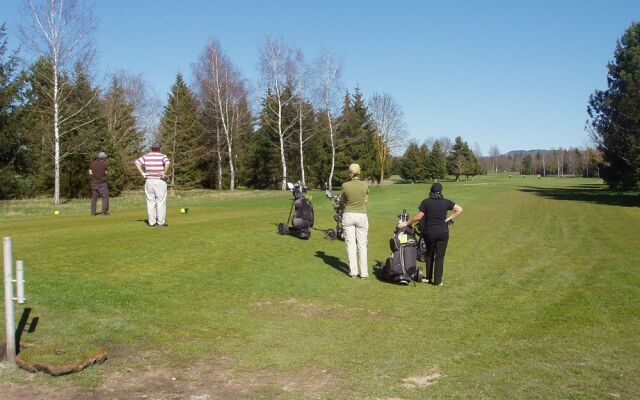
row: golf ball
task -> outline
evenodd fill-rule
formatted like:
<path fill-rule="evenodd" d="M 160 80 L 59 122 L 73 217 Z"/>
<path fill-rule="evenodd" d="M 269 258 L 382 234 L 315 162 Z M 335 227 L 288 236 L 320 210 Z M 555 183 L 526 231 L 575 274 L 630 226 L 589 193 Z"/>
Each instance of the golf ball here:
<path fill-rule="evenodd" d="M 59 215 L 60 212 L 57 210 L 55 210 L 54 213 L 54 215 Z"/>
<path fill-rule="evenodd" d="M 184 208 L 181 208 L 180 211 L 180 213 L 184 214 L 186 212 Z"/>

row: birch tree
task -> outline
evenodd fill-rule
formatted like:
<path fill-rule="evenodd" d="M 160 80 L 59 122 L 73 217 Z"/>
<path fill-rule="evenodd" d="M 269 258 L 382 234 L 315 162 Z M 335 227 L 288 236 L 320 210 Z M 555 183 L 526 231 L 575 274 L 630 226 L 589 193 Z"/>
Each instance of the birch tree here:
<path fill-rule="evenodd" d="M 51 85 L 51 89 L 47 95 L 51 103 L 51 109 L 53 120 L 52 130 L 54 146 L 53 152 L 54 168 L 54 189 L 53 204 L 58 205 L 60 201 L 60 171 L 61 159 L 72 154 L 74 150 L 67 150 L 61 149 L 60 142 L 62 137 L 76 128 L 78 123 L 75 118 L 88 103 L 76 108 L 65 108 L 67 98 L 61 94 L 70 91 L 65 87 L 66 81 L 59 78 L 80 61 L 85 61 L 91 52 L 91 43 L 88 37 L 95 27 L 90 9 L 83 8 L 83 3 L 76 0 L 26 0 L 26 9 L 31 18 L 31 23 L 20 28 L 20 35 L 23 43 L 38 56 L 42 57 L 50 64 L 51 75 L 47 77 Z M 95 98 L 88 101 L 92 102 Z"/>
<path fill-rule="evenodd" d="M 374 94 L 370 99 L 368 107 L 376 128 L 376 150 L 380 167 L 380 174 L 379 185 L 384 181 L 385 166 L 392 153 L 396 152 L 404 147 L 406 143 L 408 134 L 404 120 L 404 114 L 399 104 L 388 94 Z"/>
<path fill-rule="evenodd" d="M 501 154 L 498 146 L 496 145 L 492 145 L 489 150 L 489 154 L 492 160 L 492 169 L 494 173 L 498 173 L 498 158 L 499 158 Z"/>
<path fill-rule="evenodd" d="M 305 123 L 306 117 L 313 112 L 313 109 L 306 100 L 309 87 L 309 71 L 304 61 L 304 57 L 301 51 L 296 51 L 293 66 L 293 77 L 295 81 L 295 93 L 297 116 L 298 146 L 302 184 L 306 186 L 304 147 L 306 142 L 310 140 L 317 132 L 308 132 Z"/>
<path fill-rule="evenodd" d="M 240 133 L 240 129 L 249 116 L 247 108 L 242 106 L 246 103 L 247 93 L 244 81 L 239 72 L 225 53 L 217 40 L 213 40 L 208 43 L 195 68 L 195 72 L 200 88 L 200 101 L 206 103 L 204 109 L 213 111 L 212 116 L 217 123 L 216 142 L 218 158 L 218 188 L 222 189 L 222 158 L 221 154 L 222 146 L 221 139 L 224 139 L 225 150 L 230 176 L 230 190 L 234 192 L 236 179 L 235 150 L 235 141 Z"/>
<path fill-rule="evenodd" d="M 274 40 L 269 37 L 261 50 L 260 59 L 260 70 L 262 83 L 265 93 L 269 93 L 273 100 L 264 102 L 268 110 L 275 121 L 275 126 L 269 127 L 274 130 L 278 138 L 278 142 L 282 175 L 281 180 L 281 190 L 287 190 L 287 166 L 285 154 L 285 145 L 292 132 L 297 119 L 285 120 L 285 110 L 294 100 L 293 91 L 293 71 L 292 48 L 281 40 Z"/>
<path fill-rule="evenodd" d="M 341 78 L 341 63 L 333 56 L 329 52 L 325 51 L 318 59 L 315 66 L 318 79 L 318 84 L 316 88 L 316 95 L 322 113 L 326 115 L 331 153 L 330 162 L 330 170 L 328 180 L 328 190 L 332 190 L 333 177 L 335 172 L 336 154 L 336 117 L 340 103 L 340 93 L 342 89 Z"/>

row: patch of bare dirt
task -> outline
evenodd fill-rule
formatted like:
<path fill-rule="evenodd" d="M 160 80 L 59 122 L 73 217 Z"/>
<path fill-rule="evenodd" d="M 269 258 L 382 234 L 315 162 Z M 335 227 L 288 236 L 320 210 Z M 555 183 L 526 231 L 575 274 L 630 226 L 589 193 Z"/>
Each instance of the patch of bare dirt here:
<path fill-rule="evenodd" d="M 334 377 L 330 371 L 311 368 L 307 368 L 291 373 L 269 371 L 265 370 L 238 372 L 234 369 L 235 361 L 226 357 L 200 361 L 187 367 L 169 366 L 160 366 L 153 362 L 161 360 L 161 355 L 153 356 L 146 353 L 141 366 L 117 370 L 107 362 L 100 367 L 107 369 L 102 378 L 101 384 L 89 392 L 83 391 L 70 383 L 55 386 L 35 385 L 30 376 L 36 376 L 7 365 L 0 370 L 0 392 L 3 400 L 68 400 L 72 399 L 89 400 L 208 400 L 253 398 L 258 391 L 263 398 L 266 392 L 271 398 L 313 398 L 322 397 L 332 393 Z M 5 373 L 15 373 L 26 374 L 24 384 L 4 383 L 2 378 Z"/>
<path fill-rule="evenodd" d="M 431 371 L 423 376 L 417 376 L 409 377 L 402 379 L 402 386 L 408 389 L 417 389 L 427 387 L 432 385 L 436 383 L 443 375 L 438 371 Z"/>

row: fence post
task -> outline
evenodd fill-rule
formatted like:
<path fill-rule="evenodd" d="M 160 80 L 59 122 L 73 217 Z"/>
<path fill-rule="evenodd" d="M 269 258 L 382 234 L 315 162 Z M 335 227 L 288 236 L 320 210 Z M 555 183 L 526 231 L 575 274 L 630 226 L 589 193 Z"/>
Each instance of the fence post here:
<path fill-rule="evenodd" d="M 3 242 L 4 276 L 5 309 L 6 331 L 6 357 L 8 362 L 15 363 L 16 353 L 14 312 L 13 295 L 12 270 L 12 254 L 11 237 L 4 237 Z"/>

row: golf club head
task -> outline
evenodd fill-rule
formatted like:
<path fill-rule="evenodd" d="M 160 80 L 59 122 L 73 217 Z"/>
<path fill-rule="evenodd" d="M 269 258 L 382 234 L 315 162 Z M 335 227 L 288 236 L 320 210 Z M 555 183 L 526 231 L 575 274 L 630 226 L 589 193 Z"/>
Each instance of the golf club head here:
<path fill-rule="evenodd" d="M 333 196 L 330 190 L 326 189 L 328 190 L 325 190 L 325 194 L 327 198 L 331 199 Z"/>

